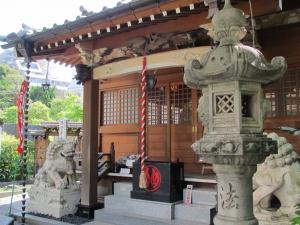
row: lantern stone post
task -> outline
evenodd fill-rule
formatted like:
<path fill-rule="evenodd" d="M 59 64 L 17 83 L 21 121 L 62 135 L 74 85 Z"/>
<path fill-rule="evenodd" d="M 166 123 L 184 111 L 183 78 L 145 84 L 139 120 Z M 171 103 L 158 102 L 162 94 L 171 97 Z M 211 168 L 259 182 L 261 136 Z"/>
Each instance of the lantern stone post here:
<path fill-rule="evenodd" d="M 264 116 L 268 108 L 268 103 L 263 97 L 261 85 L 279 79 L 286 70 L 286 63 L 284 57 L 275 57 L 269 64 L 261 52 L 254 48 L 244 45 L 240 42 L 246 34 L 245 25 L 246 21 L 244 14 L 241 10 L 232 7 L 230 0 L 226 0 L 223 9 L 216 13 L 212 20 L 213 28 L 213 39 L 219 42 L 219 46 L 205 54 L 201 59 L 197 58 L 188 60 L 185 66 L 184 82 L 191 88 L 202 89 L 203 94 L 199 101 L 198 114 L 207 130 L 203 137 L 192 145 L 193 150 L 207 162 L 212 164 L 217 176 L 218 186 L 218 212 L 214 220 L 216 225 L 257 225 L 258 223 L 253 214 L 253 201 L 252 178 L 258 163 L 262 163 L 267 156 L 277 152 L 277 144 L 262 134 Z"/>

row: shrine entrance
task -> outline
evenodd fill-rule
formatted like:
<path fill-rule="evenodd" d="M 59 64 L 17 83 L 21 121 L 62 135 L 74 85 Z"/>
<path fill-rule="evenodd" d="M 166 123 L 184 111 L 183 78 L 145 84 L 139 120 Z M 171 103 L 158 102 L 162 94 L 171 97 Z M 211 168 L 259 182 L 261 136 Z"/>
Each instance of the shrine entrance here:
<path fill-rule="evenodd" d="M 148 104 L 147 109 L 147 153 L 149 160 L 156 161 L 174 161 L 179 160 L 185 163 L 185 170 L 189 172 L 199 172 L 200 166 L 197 162 L 198 160 L 191 148 L 192 143 L 193 143 L 202 136 L 203 128 L 200 121 L 198 122 L 197 110 L 198 102 L 201 92 L 188 88 L 183 82 L 183 74 L 181 70 L 177 69 L 167 75 L 163 74 L 157 76 L 157 85 L 147 93 L 147 100 Z"/>
<path fill-rule="evenodd" d="M 198 120 L 197 111 L 198 101 L 201 91 L 193 90 L 184 85 L 183 80 L 183 71 L 181 67 L 179 68 L 172 68 L 148 71 L 150 74 L 154 74 L 157 81 L 155 87 L 147 92 L 147 114 L 146 133 L 147 137 L 146 142 L 146 148 L 148 159 L 154 161 L 177 161 L 177 159 L 185 163 L 185 171 L 191 173 L 200 171 L 201 167 L 195 154 L 191 147 L 192 143 L 201 137 L 203 129 L 201 124 Z M 139 74 L 133 74 L 120 78 L 112 79 L 100 82 L 101 120 L 101 124 L 99 129 L 100 137 L 100 151 L 105 152 L 109 152 L 111 142 L 114 142 L 116 151 L 116 160 L 123 156 L 139 153 L 140 136 L 139 113 L 140 102 L 139 91 Z"/>

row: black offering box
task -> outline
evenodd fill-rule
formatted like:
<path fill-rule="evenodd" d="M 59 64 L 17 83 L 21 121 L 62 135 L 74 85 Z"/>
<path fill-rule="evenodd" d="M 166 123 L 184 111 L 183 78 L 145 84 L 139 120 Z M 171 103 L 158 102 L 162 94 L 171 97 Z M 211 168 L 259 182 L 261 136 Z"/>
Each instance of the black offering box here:
<path fill-rule="evenodd" d="M 145 164 L 147 181 L 148 185 L 147 189 L 140 189 L 139 186 L 140 166 L 140 162 L 134 163 L 133 170 L 133 189 L 131 192 L 131 198 L 147 200 L 154 201 L 166 202 L 170 203 L 182 200 L 183 198 L 184 174 L 184 164 L 181 162 L 166 162 L 146 161 Z"/>

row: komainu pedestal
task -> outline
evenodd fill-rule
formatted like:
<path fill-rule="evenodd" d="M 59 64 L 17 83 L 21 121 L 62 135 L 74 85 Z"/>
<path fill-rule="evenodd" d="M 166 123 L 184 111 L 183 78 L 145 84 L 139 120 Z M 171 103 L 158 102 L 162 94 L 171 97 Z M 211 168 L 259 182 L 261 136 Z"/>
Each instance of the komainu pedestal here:
<path fill-rule="evenodd" d="M 73 160 L 75 149 L 74 143 L 64 140 L 55 140 L 47 147 L 46 160 L 43 166 L 39 171 L 32 187 L 29 191 L 29 196 L 28 211 L 30 212 L 43 214 L 59 218 L 65 215 L 71 214 L 75 214 L 80 200 L 80 189 L 75 180 L 75 164 Z"/>
<path fill-rule="evenodd" d="M 253 213 L 252 177 L 255 172 L 258 163 L 262 163 L 267 156 L 277 152 L 277 143 L 262 134 L 264 116 L 268 108 L 268 103 L 263 97 L 261 85 L 274 81 L 281 77 L 286 70 L 286 63 L 284 57 L 274 57 L 269 64 L 260 51 L 254 48 L 244 45 L 240 42 L 246 34 L 245 26 L 246 22 L 244 14 L 241 10 L 233 8 L 229 0 L 225 0 L 224 8 L 215 14 L 212 20 L 213 28 L 212 32 L 214 40 L 220 44 L 202 57 L 196 57 L 186 62 L 185 69 L 184 81 L 191 88 L 201 89 L 203 94 L 199 101 L 198 113 L 202 124 L 207 128 L 203 137 L 192 145 L 193 150 L 207 162 L 212 163 L 217 176 L 218 186 L 218 212 L 214 220 L 216 225 L 257 225 L 258 223 Z"/>
<path fill-rule="evenodd" d="M 58 189 L 51 187 L 37 187 L 33 186 L 30 190 L 29 194 L 30 200 L 28 207 L 28 211 L 41 214 L 52 216 L 58 218 L 62 217 L 62 216 L 71 214 L 74 215 L 77 210 L 77 206 L 80 200 L 80 189 Z"/>

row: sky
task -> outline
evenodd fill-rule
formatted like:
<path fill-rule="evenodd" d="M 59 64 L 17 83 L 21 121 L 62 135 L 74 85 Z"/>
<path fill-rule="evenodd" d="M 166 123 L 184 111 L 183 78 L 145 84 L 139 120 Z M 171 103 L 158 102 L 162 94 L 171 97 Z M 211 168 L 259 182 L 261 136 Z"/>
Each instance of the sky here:
<path fill-rule="evenodd" d="M 81 14 L 78 8 L 82 5 L 89 11 L 97 12 L 101 11 L 104 6 L 111 7 L 115 6 L 118 0 L 49 0 L 6 0 L 0 2 L 1 13 L 0 14 L 0 35 L 6 35 L 12 32 L 18 32 L 21 28 L 22 23 L 34 28 L 40 29 L 44 27 L 52 27 L 54 23 L 58 24 L 63 24 L 66 18 L 70 21 L 75 20 L 77 16 Z"/>
<path fill-rule="evenodd" d="M 81 15 L 81 12 L 79 11 L 79 7 L 82 6 L 89 11 L 97 12 L 101 11 L 104 6 L 106 6 L 110 8 L 115 6 L 119 0 L 46 0 L 6 0 L 0 2 L 0 7 L 1 11 L 0 16 L 0 35 L 5 36 L 13 32 L 16 33 L 22 29 L 22 22 L 30 27 L 37 29 L 41 29 L 44 27 L 51 28 L 55 22 L 58 25 L 63 24 L 66 19 L 70 21 L 74 21 L 78 15 Z M 67 80 L 71 80 L 74 75 L 74 69 L 67 68 L 65 71 L 62 66 L 62 73 L 68 74 Z M 127 0 L 122 0 L 123 3 L 127 2 Z M 0 47 L 0 52 L 3 51 Z"/>

